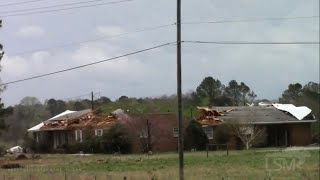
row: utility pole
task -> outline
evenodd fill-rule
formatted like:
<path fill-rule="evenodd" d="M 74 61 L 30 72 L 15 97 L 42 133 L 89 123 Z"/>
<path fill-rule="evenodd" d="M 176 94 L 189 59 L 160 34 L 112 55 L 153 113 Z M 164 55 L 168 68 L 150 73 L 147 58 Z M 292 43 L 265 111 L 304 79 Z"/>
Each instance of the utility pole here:
<path fill-rule="evenodd" d="M 182 92 L 181 63 L 181 0 L 177 0 L 177 90 L 178 110 L 178 142 L 179 162 L 179 178 L 180 180 L 184 180 L 184 159 L 183 148 L 184 150 L 183 141 L 183 131 L 182 112 Z"/>
<path fill-rule="evenodd" d="M 94 110 L 94 95 L 92 91 L 91 93 L 91 102 L 92 110 Z"/>

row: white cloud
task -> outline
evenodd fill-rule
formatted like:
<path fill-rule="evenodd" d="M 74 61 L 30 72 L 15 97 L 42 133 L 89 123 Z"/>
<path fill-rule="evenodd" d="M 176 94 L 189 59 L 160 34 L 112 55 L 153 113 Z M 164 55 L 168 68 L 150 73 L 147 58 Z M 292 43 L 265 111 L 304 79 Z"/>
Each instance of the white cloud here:
<path fill-rule="evenodd" d="M 16 34 L 21 37 L 28 38 L 39 38 L 44 36 L 45 35 L 45 31 L 42 27 L 38 26 L 26 26 L 22 27 L 18 30 Z"/>
<path fill-rule="evenodd" d="M 98 35 L 103 36 L 109 36 L 122 34 L 126 32 L 125 30 L 119 27 L 113 26 L 98 26 L 96 31 Z"/>
<path fill-rule="evenodd" d="M 319 81 L 319 45 L 225 45 L 193 44 L 183 43 L 183 91 L 194 90 L 205 76 L 212 76 L 220 80 L 225 84 L 234 79 L 245 82 L 258 94 L 259 98 L 278 98 L 289 83 L 298 82 L 303 84 L 309 81 Z M 104 95 L 114 99 L 121 95 L 134 96 L 154 96 L 174 93 L 176 86 L 176 49 L 172 45 L 159 49 L 99 64 L 92 66 L 47 77 L 12 85 L 2 95 L 6 104 L 13 104 L 19 102 L 25 95 L 34 95 L 42 99 L 68 97 L 93 91 L 99 91 Z M 48 14 L 15 18 L 8 22 L 7 26 L 1 29 L 1 40 L 8 55 L 13 52 L 50 47 L 60 43 L 79 42 L 85 39 L 92 39 L 103 36 L 112 36 L 147 27 L 151 27 L 175 22 L 175 8 L 172 4 L 172 0 L 138 2 L 125 6 L 120 5 L 115 8 L 95 8 L 82 11 Z M 3 70 L 0 75 L 3 81 L 14 80 L 72 67 L 112 57 L 175 40 L 175 26 L 136 33 L 104 41 L 84 45 L 53 49 L 48 52 L 38 52 L 31 55 L 5 57 L 1 63 Z M 183 25 L 183 40 L 222 41 L 317 41 L 319 37 L 319 22 L 317 17 L 313 19 L 304 19 L 273 21 L 188 25 Z M 273 0 L 267 1 L 259 0 L 193 1 L 189 0 L 184 3 L 183 12 L 184 21 L 238 20 L 247 19 L 310 16 L 319 14 L 319 0 L 306 1 L 296 0 Z M 32 24 L 38 24 L 49 29 L 54 36 L 40 39 L 39 43 L 30 43 L 30 39 L 16 38 L 15 29 L 25 22 Z"/>

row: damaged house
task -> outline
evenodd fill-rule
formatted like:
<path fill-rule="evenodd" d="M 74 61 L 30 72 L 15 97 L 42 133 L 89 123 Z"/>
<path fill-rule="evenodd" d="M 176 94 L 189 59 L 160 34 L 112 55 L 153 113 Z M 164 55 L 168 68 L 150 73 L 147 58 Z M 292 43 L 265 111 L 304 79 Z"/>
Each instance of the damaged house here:
<path fill-rule="evenodd" d="M 49 150 L 57 150 L 62 149 L 63 144 L 72 144 L 78 142 L 83 142 L 87 136 L 102 136 L 105 130 L 110 127 L 116 122 L 117 118 L 113 115 L 98 114 L 90 109 L 79 111 L 72 111 L 68 110 L 49 119 L 27 130 L 32 133 L 36 141 L 36 142 L 45 141 Z"/>
<path fill-rule="evenodd" d="M 258 128 L 263 129 L 264 127 L 266 136 L 265 143 L 264 141 L 265 146 L 273 147 L 280 146 L 284 147 L 291 146 L 303 146 L 311 144 L 312 142 L 311 123 L 316 122 L 315 118 L 312 114 L 310 109 L 306 107 L 297 107 L 291 104 L 268 104 L 270 105 L 256 106 L 230 107 L 214 107 L 216 108 L 198 107 L 198 108 L 202 115 L 196 119 L 202 126 L 205 133 L 206 133 L 210 143 L 216 143 L 214 135 L 215 130 L 219 125 L 237 120 L 240 123 L 250 125 L 247 127 L 253 127 L 249 133 L 256 133 L 252 130 Z M 233 142 L 227 142 L 232 144 Z"/>
<path fill-rule="evenodd" d="M 28 132 L 32 133 L 36 142 L 46 142 L 47 148 L 49 151 L 60 152 L 64 152 L 62 147 L 66 144 L 70 144 L 81 143 L 85 141 L 88 136 L 101 136 L 108 131 L 108 129 L 116 123 L 119 123 L 127 127 L 129 133 L 132 139 L 132 151 L 138 153 L 152 151 L 173 151 L 177 150 L 177 139 L 178 135 L 177 124 L 177 118 L 175 114 L 171 113 L 150 113 L 143 117 L 128 113 L 128 111 L 124 111 L 120 109 L 115 110 L 109 115 L 96 113 L 90 109 L 79 111 L 72 111 L 68 110 L 49 119 L 29 129 Z"/>

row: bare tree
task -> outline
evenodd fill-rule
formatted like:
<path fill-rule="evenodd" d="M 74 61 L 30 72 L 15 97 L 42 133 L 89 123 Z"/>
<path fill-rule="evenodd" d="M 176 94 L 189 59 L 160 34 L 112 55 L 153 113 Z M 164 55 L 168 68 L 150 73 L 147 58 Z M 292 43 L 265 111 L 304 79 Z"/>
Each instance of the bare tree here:
<path fill-rule="evenodd" d="M 247 150 L 253 145 L 256 144 L 260 143 L 264 140 L 265 134 L 265 128 L 261 127 L 258 126 L 247 121 L 245 122 L 240 122 L 236 120 L 233 120 L 233 121 L 229 123 L 233 135 L 239 138 L 245 146 Z"/>
<path fill-rule="evenodd" d="M 256 119 L 256 113 L 254 109 L 250 108 L 249 107 L 247 117 L 240 119 L 231 119 L 229 123 L 231 128 L 232 134 L 237 137 L 242 141 L 245 146 L 247 150 L 253 145 L 261 143 L 264 141 L 266 134 L 266 130 L 264 127 L 253 124 Z"/>

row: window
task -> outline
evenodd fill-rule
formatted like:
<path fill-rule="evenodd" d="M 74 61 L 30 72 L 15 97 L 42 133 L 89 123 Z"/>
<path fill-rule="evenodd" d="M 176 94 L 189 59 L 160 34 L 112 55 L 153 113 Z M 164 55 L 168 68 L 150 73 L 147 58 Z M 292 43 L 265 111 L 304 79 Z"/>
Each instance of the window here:
<path fill-rule="evenodd" d="M 102 136 L 103 134 L 103 129 L 95 129 L 95 136 Z"/>
<path fill-rule="evenodd" d="M 179 137 L 179 132 L 178 128 L 173 128 L 173 137 Z"/>
<path fill-rule="evenodd" d="M 208 138 L 209 139 L 213 139 L 213 128 L 209 126 L 205 126 L 204 128 L 203 126 L 203 131 L 204 131 Z"/>
<path fill-rule="evenodd" d="M 78 142 L 82 142 L 82 130 L 75 130 L 75 140 Z"/>

